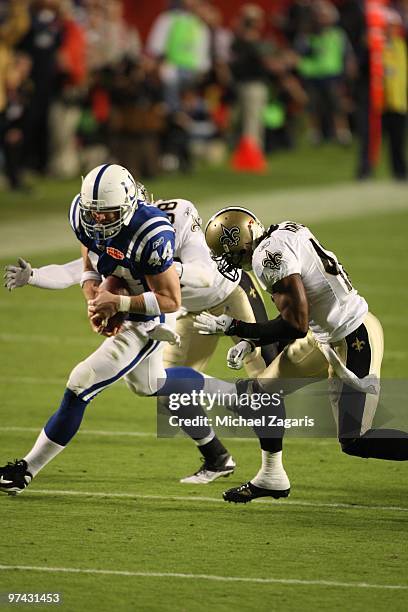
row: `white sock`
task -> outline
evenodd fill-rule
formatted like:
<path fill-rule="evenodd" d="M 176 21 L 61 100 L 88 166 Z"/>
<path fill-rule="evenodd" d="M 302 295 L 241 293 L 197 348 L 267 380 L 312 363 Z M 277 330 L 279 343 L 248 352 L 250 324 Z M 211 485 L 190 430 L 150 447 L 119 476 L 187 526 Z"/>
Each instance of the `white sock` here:
<path fill-rule="evenodd" d="M 262 466 L 254 478 L 250 482 L 256 486 L 267 489 L 280 490 L 285 490 L 290 488 L 290 482 L 282 464 L 282 451 L 275 452 L 273 453 L 268 451 L 262 450 Z"/>
<path fill-rule="evenodd" d="M 66 447 L 51 441 L 47 436 L 43 429 L 39 435 L 33 447 L 24 458 L 28 465 L 28 470 L 34 477 L 39 471 Z"/>

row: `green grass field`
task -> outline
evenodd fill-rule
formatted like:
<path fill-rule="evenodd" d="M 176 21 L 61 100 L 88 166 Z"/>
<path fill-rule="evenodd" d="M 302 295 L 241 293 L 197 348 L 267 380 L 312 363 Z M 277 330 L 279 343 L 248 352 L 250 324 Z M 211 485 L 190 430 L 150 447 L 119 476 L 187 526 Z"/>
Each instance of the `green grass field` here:
<path fill-rule="evenodd" d="M 266 610 L 406 610 L 408 605 L 407 473 L 405 464 L 353 458 L 341 453 L 335 439 L 287 439 L 285 465 L 293 486 L 290 499 L 277 502 L 262 501 L 236 507 L 221 501 L 221 491 L 251 478 L 258 469 L 259 455 L 256 440 L 226 440 L 239 465 L 233 477 L 204 487 L 181 485 L 177 480 L 198 468 L 198 454 L 188 439 L 156 439 L 155 400 L 133 396 L 120 382 L 99 396 L 87 409 L 81 432 L 58 458 L 48 466 L 21 497 L 1 496 L 0 597 L 9 592 L 61 592 L 64 611 L 105 610 L 197 611 Z M 408 371 L 407 326 L 407 254 L 408 208 L 407 189 L 382 179 L 364 186 L 348 183 L 353 164 L 350 152 L 329 147 L 324 150 L 272 157 L 268 177 L 236 176 L 228 170 L 204 170 L 191 177 L 165 177 L 149 185 L 157 197 L 193 197 L 205 218 L 222 203 L 251 203 L 264 220 L 272 222 L 286 218 L 308 223 L 324 245 L 337 253 L 372 310 L 383 323 L 386 341 L 383 375 L 388 378 L 405 378 Z M 79 288 L 56 292 L 29 288 L 0 294 L 1 393 L 0 463 L 25 454 L 51 412 L 58 407 L 69 370 L 101 342 L 89 329 Z M 64 217 L 79 182 L 39 184 L 32 198 L 0 193 L 5 236 L 0 246 L 1 266 L 22 255 L 36 266 L 67 261 L 77 256 L 76 247 L 65 242 L 70 230 Z M 214 356 L 207 373 L 228 377 L 232 374 L 225 366 L 225 345 Z"/>

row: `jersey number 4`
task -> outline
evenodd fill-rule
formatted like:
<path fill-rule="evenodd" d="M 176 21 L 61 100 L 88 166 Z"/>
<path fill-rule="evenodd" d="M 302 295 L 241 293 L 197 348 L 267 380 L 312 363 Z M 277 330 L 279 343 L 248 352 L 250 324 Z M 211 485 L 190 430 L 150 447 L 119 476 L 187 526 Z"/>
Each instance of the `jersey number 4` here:
<path fill-rule="evenodd" d="M 168 241 L 165 246 L 160 256 L 157 250 L 155 250 L 152 252 L 148 261 L 148 264 L 154 266 L 159 266 L 163 263 L 169 259 L 173 258 L 173 250 L 170 241 Z"/>
<path fill-rule="evenodd" d="M 348 291 L 352 291 L 353 287 L 347 274 L 337 260 L 327 253 L 319 243 L 312 239 L 310 241 L 314 249 L 321 260 L 326 273 L 335 276 L 340 276 L 344 283 Z"/>

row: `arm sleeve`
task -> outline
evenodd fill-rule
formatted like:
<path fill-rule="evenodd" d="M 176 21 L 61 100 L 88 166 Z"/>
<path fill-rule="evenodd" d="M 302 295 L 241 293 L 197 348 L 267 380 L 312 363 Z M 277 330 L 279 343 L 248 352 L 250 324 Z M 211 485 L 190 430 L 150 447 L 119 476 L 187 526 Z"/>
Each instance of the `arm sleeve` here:
<path fill-rule="evenodd" d="M 294 339 L 305 337 L 306 333 L 302 332 L 294 327 L 279 315 L 276 319 L 262 323 L 247 323 L 242 321 L 234 320 L 231 325 L 226 335 L 231 336 L 236 336 L 253 341 L 256 346 L 261 346 L 284 340 L 296 340 Z"/>
<path fill-rule="evenodd" d="M 175 247 L 175 232 L 169 223 L 169 229 L 162 229 L 152 236 L 145 244 L 141 253 L 140 261 L 143 271 L 146 275 L 155 275 L 166 271 L 173 263 L 173 258 Z"/>
<path fill-rule="evenodd" d="M 216 273 L 216 265 L 212 260 L 208 248 L 206 244 L 204 235 L 199 225 L 196 221 L 198 217 L 198 212 L 196 217 L 192 217 L 192 223 L 189 223 L 184 231 L 179 250 L 179 255 L 183 268 L 182 275 L 180 280 L 183 286 L 192 286 L 197 288 L 204 287 L 209 287 L 213 285 Z"/>
<path fill-rule="evenodd" d="M 35 268 L 29 281 L 30 285 L 45 289 L 64 289 L 76 284 L 79 284 L 83 268 L 83 263 L 81 258 L 62 265 L 53 264 L 39 268 Z"/>

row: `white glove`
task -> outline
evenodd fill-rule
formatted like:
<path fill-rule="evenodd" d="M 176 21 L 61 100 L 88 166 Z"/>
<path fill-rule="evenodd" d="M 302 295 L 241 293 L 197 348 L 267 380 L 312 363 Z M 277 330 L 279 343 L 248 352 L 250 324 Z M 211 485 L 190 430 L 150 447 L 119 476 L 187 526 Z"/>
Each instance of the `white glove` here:
<path fill-rule="evenodd" d="M 175 345 L 180 346 L 181 342 L 179 334 L 172 330 L 170 326 L 165 323 L 159 323 L 155 321 L 149 321 L 138 326 L 138 330 L 142 337 L 159 341 L 166 342 L 172 345 L 177 344 Z"/>
<path fill-rule="evenodd" d="M 176 320 L 180 319 L 184 317 L 188 314 L 188 310 L 185 307 L 181 306 L 179 310 L 176 313 Z"/>
<path fill-rule="evenodd" d="M 31 276 L 32 270 L 30 263 L 25 261 L 23 258 L 18 258 L 18 265 L 9 265 L 5 266 L 5 270 L 4 279 L 5 279 L 4 286 L 10 291 L 14 290 L 13 289 L 27 285 Z"/>
<path fill-rule="evenodd" d="M 227 364 L 229 368 L 237 370 L 241 369 L 243 366 L 243 362 L 246 356 L 251 353 L 254 349 L 253 344 L 246 340 L 242 340 L 228 350 L 227 357 Z"/>
<path fill-rule="evenodd" d="M 179 347 L 181 344 L 181 340 L 179 334 L 173 330 L 172 330 L 170 326 L 164 323 L 160 323 L 148 334 L 149 338 L 163 342 L 167 342 L 172 345 L 176 345 Z"/>
<path fill-rule="evenodd" d="M 203 312 L 195 317 L 194 327 L 199 330 L 199 333 L 204 335 L 217 334 L 222 334 L 227 332 L 231 325 L 233 318 L 225 314 L 218 316 L 213 315 L 207 312 Z"/>

